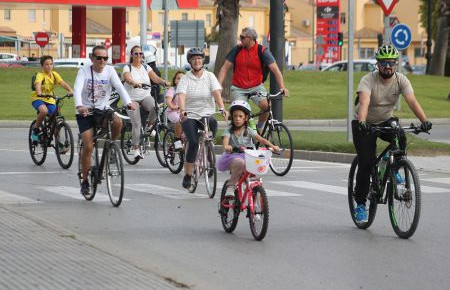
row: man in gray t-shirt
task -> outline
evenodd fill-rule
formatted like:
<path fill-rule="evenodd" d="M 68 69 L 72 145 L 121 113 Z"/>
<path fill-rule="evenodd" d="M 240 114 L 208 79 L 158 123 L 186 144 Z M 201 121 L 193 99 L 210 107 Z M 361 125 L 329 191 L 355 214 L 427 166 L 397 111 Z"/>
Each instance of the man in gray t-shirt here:
<path fill-rule="evenodd" d="M 376 144 L 377 136 L 368 133 L 371 126 L 389 126 L 391 121 L 394 117 L 394 108 L 401 94 L 410 108 L 416 116 L 422 123 L 422 130 L 429 131 L 433 125 L 428 121 L 425 113 L 416 99 L 413 89 L 407 77 L 400 73 L 396 72 L 399 53 L 395 47 L 384 45 L 379 48 L 376 53 L 377 64 L 378 70 L 365 75 L 361 80 L 357 92 L 356 110 L 355 119 L 352 123 L 353 142 L 358 155 L 358 171 L 356 175 L 355 200 L 357 204 L 354 215 L 357 222 L 367 222 L 368 218 L 368 214 L 365 205 L 367 196 L 369 189 L 370 173 L 371 167 L 376 157 Z M 406 148 L 406 137 L 403 132 L 400 139 L 400 149 Z M 383 136 L 382 139 L 389 142 L 393 136 Z"/>

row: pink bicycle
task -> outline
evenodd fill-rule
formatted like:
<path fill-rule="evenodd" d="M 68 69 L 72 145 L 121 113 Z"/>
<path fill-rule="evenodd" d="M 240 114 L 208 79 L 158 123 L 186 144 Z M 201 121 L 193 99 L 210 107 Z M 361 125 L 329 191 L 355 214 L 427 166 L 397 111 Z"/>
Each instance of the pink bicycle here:
<path fill-rule="evenodd" d="M 261 241 L 265 236 L 268 228 L 269 218 L 269 206 L 267 196 L 263 184 L 262 179 L 258 176 L 266 173 L 270 165 L 271 151 L 267 150 L 244 150 L 246 162 L 246 170 L 241 176 L 236 186 L 228 186 L 228 179 L 223 186 L 219 206 L 219 212 L 224 230 L 229 233 L 233 232 L 237 225 L 240 212 L 247 211 L 246 217 L 249 218 L 250 229 L 255 240 Z M 235 148 L 232 152 L 242 152 L 241 149 Z"/>

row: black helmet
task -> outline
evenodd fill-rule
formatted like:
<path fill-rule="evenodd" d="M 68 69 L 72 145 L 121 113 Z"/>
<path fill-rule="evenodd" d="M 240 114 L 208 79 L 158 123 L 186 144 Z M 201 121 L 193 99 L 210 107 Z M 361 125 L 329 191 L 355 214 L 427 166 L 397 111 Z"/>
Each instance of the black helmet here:
<path fill-rule="evenodd" d="M 187 52 L 187 61 L 189 62 L 192 56 L 202 56 L 200 57 L 205 58 L 205 54 L 202 48 L 196 47 L 192 48 Z"/>

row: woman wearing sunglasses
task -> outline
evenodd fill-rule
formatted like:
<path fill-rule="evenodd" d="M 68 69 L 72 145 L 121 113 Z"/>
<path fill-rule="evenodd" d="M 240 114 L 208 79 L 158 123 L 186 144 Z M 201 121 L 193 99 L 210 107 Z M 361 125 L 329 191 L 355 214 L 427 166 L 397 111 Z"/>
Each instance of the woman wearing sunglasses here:
<path fill-rule="evenodd" d="M 130 52 L 130 64 L 123 67 L 123 78 L 125 83 L 125 87 L 131 99 L 136 104 L 137 108 L 141 107 L 150 114 L 150 122 L 153 122 L 156 118 L 155 109 L 155 102 L 154 95 L 152 98 L 150 89 L 145 89 L 141 86 L 144 84 L 150 86 L 152 81 L 155 83 L 169 86 L 168 82 L 161 78 L 153 71 L 151 67 L 143 63 L 144 55 L 140 46 L 133 46 Z M 132 126 L 132 139 L 134 151 L 134 158 L 144 159 L 139 147 L 141 127 L 141 113 L 139 109 L 132 111 L 129 111 L 128 114 L 131 120 Z"/>
<path fill-rule="evenodd" d="M 370 133 L 370 127 L 375 126 L 390 126 L 391 121 L 398 118 L 394 118 L 394 108 L 401 94 L 411 110 L 422 123 L 422 130 L 429 131 L 433 125 L 427 118 L 423 110 L 417 100 L 410 82 L 405 75 L 396 72 L 398 61 L 399 53 L 396 48 L 391 45 L 384 45 L 379 48 L 375 54 L 378 70 L 369 73 L 362 78 L 359 84 L 357 92 L 356 109 L 356 114 L 355 118 L 352 122 L 353 141 L 359 158 L 358 167 L 358 171 L 356 177 L 356 197 L 357 207 L 355 210 L 355 217 L 358 222 L 366 222 L 368 219 L 368 214 L 365 205 L 367 196 L 369 189 L 370 169 L 376 157 L 376 144 L 377 136 Z M 400 142 L 400 149 L 406 149 L 406 137 L 403 131 Z M 380 136 L 383 140 L 389 142 L 393 136 Z"/>

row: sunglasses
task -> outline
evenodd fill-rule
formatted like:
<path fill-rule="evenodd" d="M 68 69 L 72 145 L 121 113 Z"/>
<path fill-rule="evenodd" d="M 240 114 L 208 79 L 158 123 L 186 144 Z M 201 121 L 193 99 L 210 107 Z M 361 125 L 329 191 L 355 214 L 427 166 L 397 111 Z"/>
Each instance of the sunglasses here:
<path fill-rule="evenodd" d="M 249 38 L 249 36 L 246 36 L 240 35 L 240 39 L 242 40 L 246 38 Z"/>
<path fill-rule="evenodd" d="M 110 58 L 107 56 L 98 56 L 94 55 L 94 58 L 99 61 L 102 60 L 106 61 Z"/>
<path fill-rule="evenodd" d="M 133 52 L 132 55 L 135 56 L 139 56 L 140 55 L 141 56 L 145 54 L 142 52 Z"/>
<path fill-rule="evenodd" d="M 395 66 L 397 62 L 395 61 L 385 61 L 381 60 L 383 61 L 379 61 L 380 66 L 385 67 L 387 67 L 388 63 L 390 67 L 391 67 Z"/>

